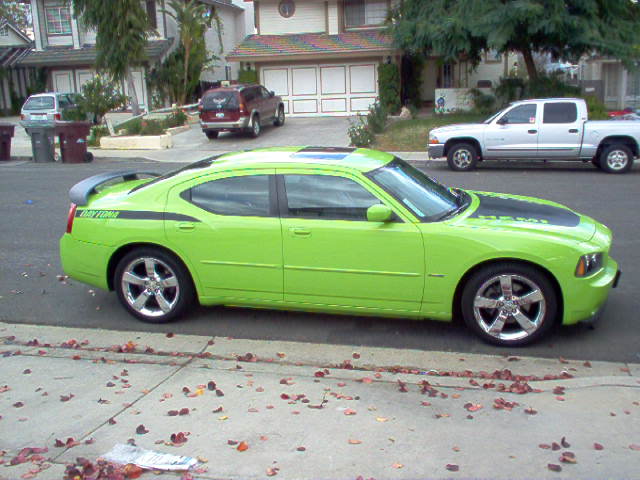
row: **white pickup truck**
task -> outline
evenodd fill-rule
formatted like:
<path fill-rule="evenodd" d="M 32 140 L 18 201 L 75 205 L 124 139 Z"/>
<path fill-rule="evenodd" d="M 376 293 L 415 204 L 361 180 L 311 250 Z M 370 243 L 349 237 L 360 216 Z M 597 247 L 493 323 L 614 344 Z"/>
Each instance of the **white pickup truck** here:
<path fill-rule="evenodd" d="M 631 170 L 634 159 L 640 156 L 640 122 L 626 121 L 588 121 L 587 103 L 582 99 L 554 98 L 550 99 L 537 99 L 514 102 L 482 123 L 450 125 L 434 129 L 430 132 L 428 150 L 430 158 L 446 157 L 450 168 L 457 171 L 464 171 L 474 169 L 478 161 L 506 159 L 515 160 L 575 160 L 590 161 L 597 167 L 608 173 L 625 173 Z"/>

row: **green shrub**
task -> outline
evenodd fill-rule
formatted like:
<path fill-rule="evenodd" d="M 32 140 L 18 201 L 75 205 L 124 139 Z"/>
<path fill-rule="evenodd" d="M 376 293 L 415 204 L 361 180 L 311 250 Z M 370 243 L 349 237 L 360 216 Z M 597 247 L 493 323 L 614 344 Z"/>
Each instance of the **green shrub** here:
<path fill-rule="evenodd" d="M 126 96 L 119 92 L 116 84 L 105 77 L 97 74 L 93 79 L 84 84 L 82 88 L 82 95 L 77 96 L 76 103 L 86 112 L 92 114 L 94 123 L 100 125 L 105 114 L 110 111 L 125 105 L 127 100 Z"/>
<path fill-rule="evenodd" d="M 88 146 L 93 147 L 99 147 L 100 143 L 100 139 L 105 136 L 109 136 L 109 129 L 105 126 L 93 126 L 90 131 L 90 134 L 87 141 Z"/>
<path fill-rule="evenodd" d="M 496 97 L 493 95 L 487 94 L 475 88 L 470 90 L 470 94 L 474 103 L 475 111 L 482 114 L 489 114 L 495 111 Z"/>
<path fill-rule="evenodd" d="M 176 109 L 168 116 L 163 120 L 163 124 L 164 128 L 173 128 L 185 125 L 187 122 L 187 116 L 182 110 Z"/>
<path fill-rule="evenodd" d="M 142 128 L 142 118 L 133 118 L 117 126 L 117 130 L 124 130 L 127 135 L 140 135 Z"/>
<path fill-rule="evenodd" d="M 256 70 L 246 69 L 248 70 L 240 70 L 238 76 L 238 83 L 258 84 L 258 75 Z"/>
<path fill-rule="evenodd" d="M 150 120 L 141 120 L 141 126 L 140 135 L 144 136 L 161 135 L 166 132 L 162 121 L 158 120 L 148 119 Z"/>
<path fill-rule="evenodd" d="M 374 104 L 370 106 L 369 111 L 367 115 L 367 124 L 372 133 L 377 134 L 382 133 L 385 128 L 387 120 L 387 113 L 383 106 L 379 102 L 375 102 Z"/>
<path fill-rule="evenodd" d="M 359 116 L 357 122 L 351 122 L 347 132 L 351 142 L 351 145 L 357 147 L 367 147 L 371 145 L 375 138 L 369 127 L 363 117 Z"/>
<path fill-rule="evenodd" d="M 394 115 L 398 113 L 401 108 L 400 85 L 400 72 L 398 66 L 395 64 L 392 63 L 388 64 L 379 64 L 378 70 L 379 101 L 387 113 Z"/>
<path fill-rule="evenodd" d="M 605 104 L 601 101 L 594 95 L 587 95 L 583 97 L 587 103 L 589 118 L 591 120 L 605 120 L 609 119 L 608 112 Z"/>
<path fill-rule="evenodd" d="M 517 77 L 501 77 L 497 87 L 494 88 L 494 94 L 502 106 L 522 98 L 527 83 L 521 78 Z"/>

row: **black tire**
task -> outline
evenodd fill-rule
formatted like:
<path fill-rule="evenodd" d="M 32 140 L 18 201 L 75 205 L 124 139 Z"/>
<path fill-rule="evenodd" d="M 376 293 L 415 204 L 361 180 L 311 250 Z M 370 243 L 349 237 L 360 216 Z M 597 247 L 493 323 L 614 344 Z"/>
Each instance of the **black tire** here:
<path fill-rule="evenodd" d="M 447 162 L 450 169 L 454 171 L 469 171 L 475 169 L 477 164 L 478 154 L 476 147 L 474 145 L 467 143 L 459 143 L 452 146 L 449 150 L 447 156 Z"/>
<path fill-rule="evenodd" d="M 94 156 L 91 152 L 87 152 L 85 155 L 84 159 L 85 163 L 90 163 L 94 160 Z"/>
<path fill-rule="evenodd" d="M 630 148 L 624 144 L 613 144 L 604 148 L 601 153 L 599 158 L 599 162 L 603 171 L 616 174 L 626 173 L 630 171 L 633 165 L 633 154 Z"/>
<path fill-rule="evenodd" d="M 258 114 L 257 113 L 252 116 L 249 128 L 249 133 L 251 137 L 255 138 L 259 137 L 261 130 L 260 119 Z"/>
<path fill-rule="evenodd" d="M 113 282 L 118 298 L 128 312 L 143 322 L 160 324 L 171 321 L 181 316 L 189 307 L 195 303 L 195 290 L 190 274 L 184 265 L 172 255 L 162 250 L 149 247 L 136 249 L 126 254 L 119 262 L 115 270 Z M 146 259 L 152 260 L 155 266 L 153 270 L 158 276 L 154 283 L 136 284 L 138 280 L 150 279 L 146 265 Z M 176 287 L 164 287 L 158 280 L 165 281 L 175 277 Z M 125 278 L 133 278 L 129 276 L 125 277 L 125 273 L 131 273 L 138 278 L 133 282 L 126 282 Z M 164 306 L 171 306 L 167 309 L 162 308 L 157 291 L 162 290 L 161 297 L 165 301 Z M 144 302 L 141 308 L 137 308 L 133 305 L 138 297 Z"/>
<path fill-rule="evenodd" d="M 284 105 L 279 105 L 276 117 L 274 121 L 274 126 L 279 127 L 285 124 L 285 118 Z"/>
<path fill-rule="evenodd" d="M 600 161 L 600 157 L 595 157 L 593 158 L 592 158 L 591 162 L 593 166 L 600 170 L 602 170 L 602 167 Z"/>
<path fill-rule="evenodd" d="M 219 133 L 218 131 L 210 130 L 206 130 L 205 133 L 208 139 L 211 140 L 217 139 L 219 135 Z"/>
<path fill-rule="evenodd" d="M 473 274 L 465 284 L 461 299 L 461 310 L 466 326 L 485 342 L 500 346 L 517 347 L 532 343 L 544 336 L 556 325 L 559 311 L 557 294 L 548 276 L 532 266 L 510 262 L 485 266 Z M 513 287 L 511 296 L 504 294 L 502 280 Z M 530 304 L 521 299 L 529 294 Z"/>

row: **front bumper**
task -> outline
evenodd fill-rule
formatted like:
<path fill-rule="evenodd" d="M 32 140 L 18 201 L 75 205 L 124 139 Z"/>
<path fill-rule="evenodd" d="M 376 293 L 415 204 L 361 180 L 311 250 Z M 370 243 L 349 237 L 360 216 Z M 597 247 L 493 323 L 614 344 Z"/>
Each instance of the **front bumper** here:
<path fill-rule="evenodd" d="M 591 323 L 601 315 L 608 298 L 611 288 L 617 287 L 621 274 L 617 263 L 609 257 L 606 267 L 593 276 L 581 279 L 575 279 L 575 283 L 564 290 L 564 315 L 563 324 L 568 325 L 585 321 Z"/>
<path fill-rule="evenodd" d="M 208 122 L 200 121 L 200 125 L 203 130 L 238 130 L 247 128 L 249 124 L 250 117 L 240 117 L 240 119 L 236 121 L 228 122 Z"/>
<path fill-rule="evenodd" d="M 434 144 L 428 146 L 428 156 L 431 160 L 432 159 L 440 158 L 444 156 L 444 144 Z"/>

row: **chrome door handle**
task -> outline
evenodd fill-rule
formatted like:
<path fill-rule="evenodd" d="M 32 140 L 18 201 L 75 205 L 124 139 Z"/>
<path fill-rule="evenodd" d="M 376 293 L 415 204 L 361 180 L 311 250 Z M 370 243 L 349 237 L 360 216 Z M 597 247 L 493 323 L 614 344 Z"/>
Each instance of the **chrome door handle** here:
<path fill-rule="evenodd" d="M 533 129 L 527 131 L 529 132 L 527 133 L 532 134 L 536 134 L 537 132 L 537 130 Z"/>
<path fill-rule="evenodd" d="M 295 236 L 309 236 L 311 235 L 311 231 L 309 229 L 296 227 L 293 227 L 289 229 L 290 233 Z"/>
<path fill-rule="evenodd" d="M 577 129 L 569 129 L 569 133 L 577 133 L 580 131 Z"/>
<path fill-rule="evenodd" d="M 176 228 L 180 230 L 187 231 L 194 230 L 195 228 L 195 224 L 193 223 L 183 222 L 176 224 Z"/>

